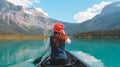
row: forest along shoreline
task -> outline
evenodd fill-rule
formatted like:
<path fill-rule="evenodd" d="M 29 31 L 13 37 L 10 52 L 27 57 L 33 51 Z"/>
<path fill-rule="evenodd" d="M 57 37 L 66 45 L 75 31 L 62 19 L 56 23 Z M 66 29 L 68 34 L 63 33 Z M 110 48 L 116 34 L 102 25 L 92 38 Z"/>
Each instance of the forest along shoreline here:
<path fill-rule="evenodd" d="M 116 38 L 120 38 L 120 30 L 110 30 L 106 31 L 95 31 L 89 32 L 79 33 L 72 36 L 72 37 L 76 39 L 77 38 L 83 38 L 84 40 L 84 38 L 88 39 L 99 38 L 105 38 L 109 39 Z"/>
<path fill-rule="evenodd" d="M 109 39 L 114 38 L 120 38 L 120 30 L 110 30 L 106 31 L 96 31 L 88 32 L 80 33 L 72 35 L 70 35 L 70 38 L 75 39 L 80 39 L 78 38 L 83 39 L 88 39 L 101 38 L 105 38 Z M 36 40 L 41 39 L 46 39 L 49 38 L 47 37 L 51 35 L 34 35 L 22 34 L 0 34 L 0 40 L 25 40 L 38 39 Z"/>
<path fill-rule="evenodd" d="M 38 39 L 45 39 L 49 36 L 37 35 L 17 35 L 13 34 L 15 35 L 0 35 L 0 40 L 25 40 Z"/>

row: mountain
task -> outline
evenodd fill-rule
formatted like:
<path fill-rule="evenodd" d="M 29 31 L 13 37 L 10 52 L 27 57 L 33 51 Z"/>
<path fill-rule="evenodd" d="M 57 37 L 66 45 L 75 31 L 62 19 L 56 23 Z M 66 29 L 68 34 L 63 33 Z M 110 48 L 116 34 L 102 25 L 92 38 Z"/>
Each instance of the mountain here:
<path fill-rule="evenodd" d="M 82 23 L 69 23 L 53 19 L 54 18 L 50 18 L 45 15 L 37 10 L 38 9 L 32 8 L 23 8 L 22 6 L 16 5 L 13 4 L 5 0 L 1 0 L 0 3 L 0 34 L 32 34 L 36 35 L 34 34 L 44 35 L 51 34 L 52 32 L 52 28 L 55 22 L 62 22 L 65 26 L 65 30 L 67 33 L 68 34 L 74 34 L 86 32 L 98 31 L 115 30 L 120 29 L 120 18 L 119 20 L 120 14 L 120 2 L 116 2 L 108 5 L 104 7 L 101 13 L 90 20 L 88 20 Z"/>
<path fill-rule="evenodd" d="M 11 3 L 6 1 L 7 0 L 1 0 L 0 3 L 0 10 L 1 8 L 0 13 L 0 34 L 38 34 L 45 35 L 49 33 L 49 30 L 51 30 L 53 25 L 56 21 L 56 20 L 49 18 L 45 15 L 34 8 L 24 8 L 21 6 L 17 6 Z"/>
<path fill-rule="evenodd" d="M 5 0 L 1 0 L 0 3 L 0 14 L 3 13 L 11 12 L 15 11 L 19 11 L 23 9 L 22 6 L 16 6 L 11 3 L 10 3 Z"/>
<path fill-rule="evenodd" d="M 111 4 L 110 4 L 104 7 L 102 11 L 99 15 L 97 15 L 93 18 L 90 20 L 84 21 L 86 22 L 81 23 L 76 26 L 72 27 L 75 29 L 74 33 L 80 33 L 87 32 L 100 31 L 115 30 L 120 30 L 120 2 L 116 2 Z"/>

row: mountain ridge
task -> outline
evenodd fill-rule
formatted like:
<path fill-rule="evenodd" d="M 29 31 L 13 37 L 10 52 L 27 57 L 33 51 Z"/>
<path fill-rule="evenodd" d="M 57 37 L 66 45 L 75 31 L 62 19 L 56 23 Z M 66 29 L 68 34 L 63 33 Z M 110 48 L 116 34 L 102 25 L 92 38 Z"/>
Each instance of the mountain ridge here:
<path fill-rule="evenodd" d="M 79 30 L 77 27 L 76 29 L 80 31 L 76 33 L 80 33 L 87 32 L 98 31 L 113 30 L 120 29 L 120 18 L 119 20 L 120 14 L 120 6 L 116 6 L 116 5 L 120 5 L 120 2 L 116 2 L 105 6 L 100 14 L 97 15 L 91 19 L 81 23 L 82 24 L 77 25 L 79 26 Z M 112 10 L 116 8 L 117 8 L 116 10 Z"/>
<path fill-rule="evenodd" d="M 79 33 L 87 32 L 98 31 L 111 30 L 120 29 L 120 18 L 119 20 L 120 14 L 120 5 L 119 7 L 120 2 L 116 2 L 108 5 L 104 7 L 101 13 L 97 15 L 93 18 L 89 20 L 84 21 L 86 22 L 78 23 L 70 23 L 57 20 L 48 17 L 34 8 L 27 8 L 27 9 L 22 7 L 22 6 L 17 5 L 17 6 L 11 3 L 6 1 L 7 0 L 1 0 L 0 3 L 0 33 L 4 32 L 4 34 L 24 34 L 41 35 L 47 35 L 52 34 L 52 29 L 55 22 L 60 22 L 64 24 L 65 26 L 65 30 L 67 33 L 67 34 L 71 35 Z M 117 10 L 112 10 L 112 9 L 116 9 Z"/>
<path fill-rule="evenodd" d="M 55 20 L 52 20 L 48 18 L 43 14 L 41 13 L 37 10 L 33 8 L 30 9 L 25 9 L 21 6 L 17 6 L 11 3 L 6 1 L 7 0 L 2 0 L 0 3 L 2 7 L 0 7 L 1 9 L 0 14 L 0 18 L 2 22 L 0 22 L 0 23 L 2 27 L 0 27 L 0 29 L 2 29 L 7 32 L 9 30 L 14 33 L 25 34 L 39 34 L 44 35 L 48 34 L 48 31 L 54 23 Z M 29 10 L 33 11 L 32 13 L 34 14 L 32 15 L 25 12 L 28 10 L 29 12 Z M 3 27 L 3 25 L 5 26 L 9 26 L 8 27 L 7 29 Z M 46 31 L 47 31 L 47 32 L 43 32 Z"/>

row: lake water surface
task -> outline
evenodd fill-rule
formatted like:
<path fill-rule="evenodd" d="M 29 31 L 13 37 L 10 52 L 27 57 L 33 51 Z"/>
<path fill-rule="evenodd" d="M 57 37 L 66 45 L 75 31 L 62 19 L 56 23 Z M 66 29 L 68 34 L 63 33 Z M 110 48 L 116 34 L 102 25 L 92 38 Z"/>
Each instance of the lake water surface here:
<path fill-rule="evenodd" d="M 77 56 L 85 62 L 92 67 L 120 67 L 120 39 L 73 39 L 71 44 L 70 45 L 66 45 L 66 49 L 70 51 L 72 53 Z M 34 67 L 36 66 L 32 64 L 32 61 L 38 57 L 44 52 L 44 48 L 45 40 L 10 40 L 8 41 L 0 41 L 0 67 Z M 49 55 L 49 52 L 48 53 Z"/>

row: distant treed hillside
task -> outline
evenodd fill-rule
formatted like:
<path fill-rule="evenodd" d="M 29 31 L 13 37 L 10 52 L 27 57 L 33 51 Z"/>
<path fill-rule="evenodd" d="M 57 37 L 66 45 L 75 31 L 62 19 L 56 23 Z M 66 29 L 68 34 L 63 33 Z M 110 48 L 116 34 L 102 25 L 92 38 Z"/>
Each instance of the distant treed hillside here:
<path fill-rule="evenodd" d="M 77 38 L 120 38 L 120 30 L 111 30 L 107 31 L 96 31 L 83 33 L 77 34 L 72 37 Z"/>

